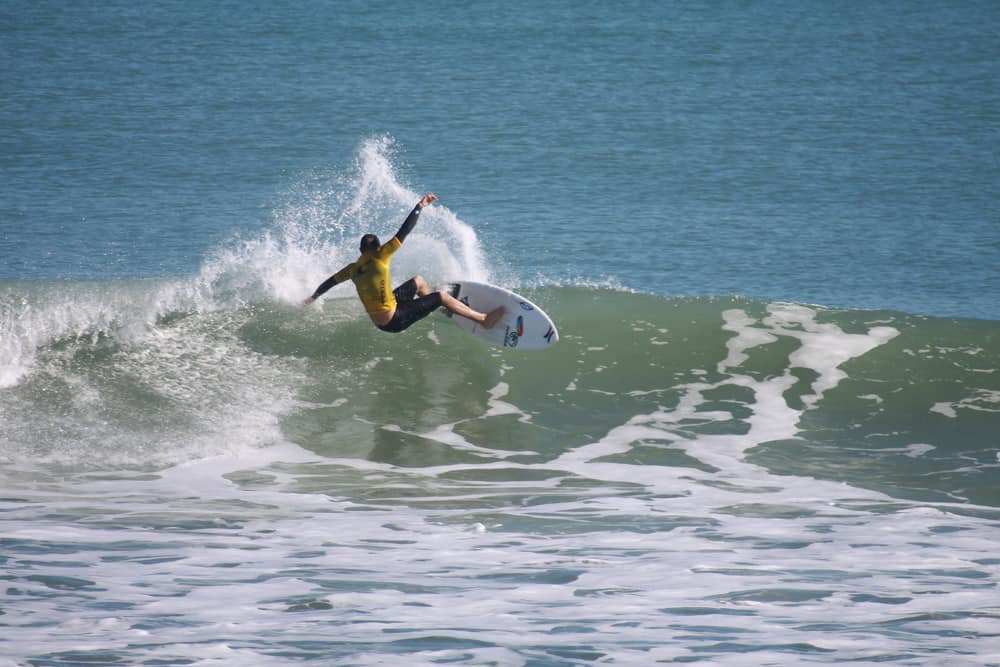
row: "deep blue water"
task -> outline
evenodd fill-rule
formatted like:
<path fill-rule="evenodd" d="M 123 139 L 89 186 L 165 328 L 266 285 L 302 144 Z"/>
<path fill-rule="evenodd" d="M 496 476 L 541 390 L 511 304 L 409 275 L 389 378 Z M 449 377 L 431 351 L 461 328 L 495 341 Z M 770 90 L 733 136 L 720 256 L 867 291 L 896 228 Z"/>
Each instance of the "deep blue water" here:
<path fill-rule="evenodd" d="M 197 271 L 208 251 L 274 225 L 274 211 L 309 185 L 345 173 L 366 141 L 391 137 L 399 178 L 414 191 L 431 191 L 477 231 L 490 254 L 513 264 L 524 275 L 542 274 L 560 280 L 606 277 L 633 289 L 667 295 L 741 295 L 854 307 L 893 308 L 915 313 L 1000 318 L 1000 207 L 998 203 L 1000 8 L 994 3 L 838 3 L 696 4 L 506 3 L 501 6 L 378 4 L 165 3 L 152 6 L 9 2 L 0 9 L 0 52 L 6 71 L 0 80 L 2 279 L 65 279 L 187 275 Z"/>

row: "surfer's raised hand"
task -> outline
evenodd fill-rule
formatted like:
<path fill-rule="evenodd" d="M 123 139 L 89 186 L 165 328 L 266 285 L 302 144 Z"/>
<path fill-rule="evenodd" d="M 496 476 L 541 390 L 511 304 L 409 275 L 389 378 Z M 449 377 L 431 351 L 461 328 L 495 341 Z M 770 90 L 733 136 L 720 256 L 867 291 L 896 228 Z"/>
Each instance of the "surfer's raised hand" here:
<path fill-rule="evenodd" d="M 428 193 L 420 200 L 419 204 L 422 208 L 427 206 L 431 203 L 438 200 L 438 197 L 432 193 Z"/>

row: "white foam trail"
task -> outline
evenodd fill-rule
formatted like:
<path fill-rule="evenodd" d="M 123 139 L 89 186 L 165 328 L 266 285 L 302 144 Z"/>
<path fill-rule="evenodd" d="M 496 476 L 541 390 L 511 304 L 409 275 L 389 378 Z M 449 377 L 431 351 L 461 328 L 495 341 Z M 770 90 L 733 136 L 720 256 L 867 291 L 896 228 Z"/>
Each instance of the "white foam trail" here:
<path fill-rule="evenodd" d="M 796 304 L 778 303 L 768 305 L 769 317 L 765 318 L 763 325 L 771 327 L 773 334 L 797 338 L 802 346 L 790 356 L 790 367 L 812 369 L 820 376 L 811 384 L 814 394 L 802 397 L 803 401 L 811 406 L 821 399 L 825 392 L 836 387 L 847 375 L 840 367 L 849 360 L 862 356 L 871 350 L 884 344 L 899 334 L 895 328 L 887 326 L 872 327 L 867 334 L 848 334 L 832 323 L 823 324 L 815 322 L 816 310 Z"/>
<path fill-rule="evenodd" d="M 731 309 L 721 313 L 725 322 L 723 330 L 735 332 L 737 335 L 727 340 L 726 346 L 729 351 L 727 358 L 718 364 L 719 373 L 724 373 L 727 369 L 740 366 L 748 357 L 745 351 L 758 346 L 768 344 L 776 341 L 777 337 L 767 331 L 753 326 L 758 322 L 741 309 Z"/>
<path fill-rule="evenodd" d="M 968 391 L 974 391 L 972 395 L 954 402 L 938 402 L 929 407 L 929 412 L 938 413 L 950 418 L 956 418 L 959 410 L 966 410 L 991 413 L 1000 413 L 1000 391 L 981 389 L 970 389 Z"/>
<path fill-rule="evenodd" d="M 768 307 L 769 316 L 760 322 L 738 309 L 725 311 L 723 329 L 737 334 L 727 342 L 727 357 L 718 364 L 719 371 L 727 373 L 727 377 L 715 383 L 695 382 L 680 386 L 684 393 L 675 407 L 632 417 L 625 424 L 613 428 L 601 439 L 565 452 L 546 466 L 586 477 L 615 482 L 641 483 L 666 494 L 685 486 L 684 478 L 708 479 L 722 476 L 737 479 L 767 478 L 769 473 L 744 461 L 745 451 L 762 443 L 795 438 L 803 411 L 813 408 L 824 394 L 837 386 L 847 376 L 840 366 L 892 339 L 899 331 L 889 327 L 874 327 L 866 334 L 848 334 L 833 324 L 817 323 L 815 310 L 790 304 L 773 304 Z M 727 411 L 702 411 L 706 393 L 727 386 L 742 387 L 753 391 L 752 414 L 744 420 L 749 426 L 747 433 L 719 435 L 690 435 L 683 424 L 729 420 L 733 416 Z M 604 461 L 609 457 L 626 453 L 640 442 L 650 443 L 661 442 L 681 448 L 696 459 L 724 472 L 707 474 L 680 468 L 644 467 Z M 749 357 L 748 350 L 776 342 L 783 337 L 797 338 L 801 345 L 789 354 L 784 374 L 761 379 L 739 373 L 739 368 Z M 785 395 L 800 380 L 790 371 L 794 368 L 811 368 L 818 376 L 811 386 L 814 393 L 803 398 L 804 408 L 790 406 Z M 795 496 L 803 491 L 784 480 L 780 486 Z M 828 487 L 832 493 L 840 484 L 811 481 L 817 488 Z"/>

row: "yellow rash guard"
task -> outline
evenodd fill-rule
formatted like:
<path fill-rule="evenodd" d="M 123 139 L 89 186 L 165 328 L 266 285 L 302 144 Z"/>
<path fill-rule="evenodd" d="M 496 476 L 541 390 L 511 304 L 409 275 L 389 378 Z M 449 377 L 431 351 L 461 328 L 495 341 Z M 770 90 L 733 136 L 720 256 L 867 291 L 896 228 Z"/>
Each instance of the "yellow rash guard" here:
<path fill-rule="evenodd" d="M 363 254 L 354 262 L 346 266 L 321 284 L 313 293 L 309 300 L 315 300 L 335 285 L 350 279 L 354 282 L 358 295 L 369 314 L 378 314 L 392 312 L 398 305 L 390 284 L 390 263 L 392 255 L 400 248 L 403 242 L 416 223 L 423 207 L 419 202 L 413 209 L 392 239 L 372 254 Z"/>
<path fill-rule="evenodd" d="M 353 281 L 359 297 L 369 314 L 389 313 L 396 309 L 397 303 L 390 284 L 390 264 L 392 255 L 401 245 L 399 238 L 395 236 L 372 255 L 363 255 L 354 262 L 343 268 L 333 276 L 333 280 L 338 284 L 349 279 Z"/>

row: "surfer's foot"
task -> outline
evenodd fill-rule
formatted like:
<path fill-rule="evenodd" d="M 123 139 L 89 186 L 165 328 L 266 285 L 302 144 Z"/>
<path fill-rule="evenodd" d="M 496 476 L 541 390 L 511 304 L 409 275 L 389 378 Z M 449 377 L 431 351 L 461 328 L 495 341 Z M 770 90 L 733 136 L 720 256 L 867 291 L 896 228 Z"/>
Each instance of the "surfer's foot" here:
<path fill-rule="evenodd" d="M 505 308 L 501 306 L 486 314 L 482 325 L 484 329 L 490 329 L 498 322 L 505 312 Z"/>

